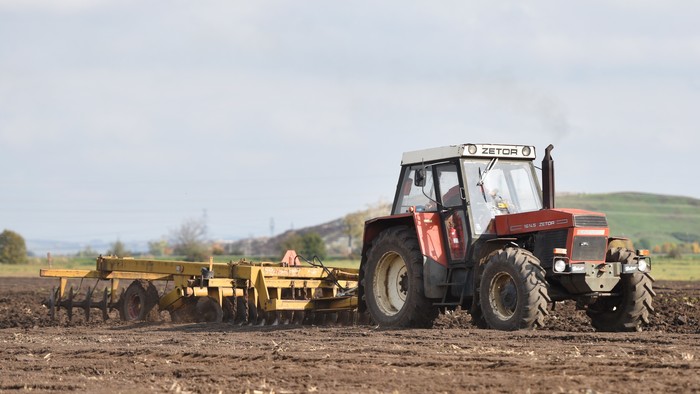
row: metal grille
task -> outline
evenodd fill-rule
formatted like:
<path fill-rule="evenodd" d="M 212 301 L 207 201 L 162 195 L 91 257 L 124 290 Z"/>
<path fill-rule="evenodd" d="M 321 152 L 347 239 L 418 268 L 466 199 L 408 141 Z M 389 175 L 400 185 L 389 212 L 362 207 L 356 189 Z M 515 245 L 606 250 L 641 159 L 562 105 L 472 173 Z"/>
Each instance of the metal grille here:
<path fill-rule="evenodd" d="M 604 261 L 607 247 L 607 237 L 577 236 L 575 236 L 573 242 L 572 260 L 577 261 Z"/>
<path fill-rule="evenodd" d="M 581 215 L 574 217 L 574 222 L 576 227 L 608 227 L 606 216 Z"/>
<path fill-rule="evenodd" d="M 566 245 L 568 230 L 561 230 L 542 232 L 537 234 L 536 237 L 534 255 L 540 260 L 541 266 L 546 268 L 551 267 L 553 256 L 553 248 L 566 248 Z"/>

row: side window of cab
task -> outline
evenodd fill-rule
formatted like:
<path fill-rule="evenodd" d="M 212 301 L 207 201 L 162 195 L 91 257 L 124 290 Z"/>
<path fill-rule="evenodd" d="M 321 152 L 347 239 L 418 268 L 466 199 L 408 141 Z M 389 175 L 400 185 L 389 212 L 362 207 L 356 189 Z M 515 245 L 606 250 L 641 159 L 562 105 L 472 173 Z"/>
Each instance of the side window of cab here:
<path fill-rule="evenodd" d="M 435 200 L 435 189 L 433 175 L 432 166 L 415 165 L 408 168 L 404 173 L 399 191 L 398 199 L 393 214 L 408 213 L 410 206 L 415 206 L 417 211 L 436 211 L 435 203 L 431 203 Z"/>

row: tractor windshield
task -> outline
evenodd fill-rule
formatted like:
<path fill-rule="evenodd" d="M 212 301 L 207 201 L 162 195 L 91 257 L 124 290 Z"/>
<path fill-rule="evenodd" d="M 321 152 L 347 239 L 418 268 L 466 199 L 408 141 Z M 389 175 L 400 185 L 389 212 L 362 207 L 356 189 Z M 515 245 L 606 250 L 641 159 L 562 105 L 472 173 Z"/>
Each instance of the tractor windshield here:
<path fill-rule="evenodd" d="M 512 160 L 505 160 L 491 161 L 485 160 L 463 160 L 465 174 L 471 212 L 472 226 L 475 234 L 493 233 L 492 220 L 496 215 L 533 211 L 541 209 L 542 205 L 539 187 L 532 163 L 528 161 Z"/>

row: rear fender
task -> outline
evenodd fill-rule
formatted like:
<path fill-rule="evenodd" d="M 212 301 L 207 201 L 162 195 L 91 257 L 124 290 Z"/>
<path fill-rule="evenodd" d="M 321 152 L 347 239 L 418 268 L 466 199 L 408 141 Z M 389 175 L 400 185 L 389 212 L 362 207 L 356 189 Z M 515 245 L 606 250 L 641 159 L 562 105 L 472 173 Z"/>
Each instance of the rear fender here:
<path fill-rule="evenodd" d="M 447 256 L 445 252 L 443 236 L 440 224 L 440 217 L 438 213 L 434 212 L 414 212 L 397 215 L 376 218 L 366 221 L 363 238 L 362 257 L 361 265 L 366 262 L 368 251 L 376 237 L 383 231 L 389 228 L 402 225 L 414 228 L 420 245 L 422 254 L 435 261 L 440 265 L 447 266 Z"/>

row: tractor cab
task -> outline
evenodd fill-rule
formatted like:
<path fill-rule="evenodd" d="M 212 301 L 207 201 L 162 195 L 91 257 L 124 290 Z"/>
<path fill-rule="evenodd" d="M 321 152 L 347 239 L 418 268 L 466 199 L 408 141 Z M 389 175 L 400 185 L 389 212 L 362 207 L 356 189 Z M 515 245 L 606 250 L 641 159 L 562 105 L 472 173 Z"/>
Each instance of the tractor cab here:
<path fill-rule="evenodd" d="M 494 219 L 498 215 L 535 211 L 542 209 L 541 192 L 533 164 L 535 150 L 533 146 L 469 144 L 409 152 L 403 155 L 401 176 L 392 210 L 393 215 L 405 214 L 413 210 L 438 216 L 441 223 L 442 239 L 448 241 L 445 250 L 449 250 L 448 260 L 453 263 L 462 262 L 467 258 L 470 245 L 481 237 L 490 238 L 495 234 Z"/>

